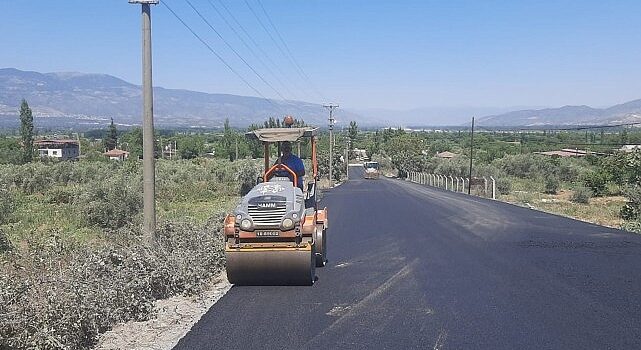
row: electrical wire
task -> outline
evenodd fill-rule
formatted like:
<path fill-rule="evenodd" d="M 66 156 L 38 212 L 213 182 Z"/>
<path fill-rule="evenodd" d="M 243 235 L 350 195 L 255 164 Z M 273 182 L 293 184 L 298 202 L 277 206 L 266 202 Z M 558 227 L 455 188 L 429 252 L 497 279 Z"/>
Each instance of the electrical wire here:
<path fill-rule="evenodd" d="M 286 102 L 288 101 L 280 92 L 259 73 L 246 61 L 220 33 L 220 32 L 213 27 L 213 26 L 191 2 L 190 0 L 184 0 L 209 27 L 220 39 L 257 77 L 266 85 L 274 91 L 280 98 Z"/>
<path fill-rule="evenodd" d="M 245 28 L 238 20 L 224 3 L 223 0 L 218 0 L 218 2 L 241 30 L 249 39 L 252 43 L 264 56 L 268 60 L 270 64 L 276 68 L 283 78 L 287 78 L 287 76 L 277 63 L 276 64 L 273 60 L 248 32 Z M 287 79 L 289 84 L 295 89 L 301 92 L 310 97 L 298 84 L 291 80 Z"/>
<path fill-rule="evenodd" d="M 207 0 L 210 5 L 216 12 L 219 16 L 233 32 L 257 61 L 262 65 L 265 69 L 286 91 L 292 97 L 296 98 L 295 94 L 286 86 L 283 82 L 269 67 L 259 56 L 246 41 L 240 33 L 236 29 L 228 20 L 218 8 L 211 0 Z"/>
<path fill-rule="evenodd" d="M 254 16 L 257 20 L 260 25 L 263 29 L 268 35 L 272 41 L 276 46 L 283 56 L 287 58 L 290 62 L 291 63 L 295 65 L 291 59 L 286 53 L 285 51 L 267 28 L 263 21 L 250 4 L 247 0 L 244 0 L 244 2 Z M 305 79 L 298 70 L 295 69 L 300 76 L 301 74 L 301 76 L 304 81 Z M 320 96 L 321 98 L 325 98 L 321 95 Z"/>
<path fill-rule="evenodd" d="M 227 63 L 225 59 L 221 56 L 203 39 L 167 4 L 167 1 L 162 1 L 161 4 L 163 4 L 188 30 L 195 37 L 213 54 L 234 74 L 242 81 L 253 91 L 269 103 L 276 108 L 280 110 L 282 108 L 278 105 L 277 105 L 271 100 L 266 97 L 257 89 L 238 73 L 231 65 Z"/>
<path fill-rule="evenodd" d="M 299 64 L 295 58 L 286 42 L 283 38 L 280 32 L 277 28 L 263 5 L 260 0 L 256 0 L 274 31 L 277 35 L 284 46 L 289 56 L 296 67 L 303 77 L 317 94 L 327 102 L 327 98 L 323 95 L 321 91 L 317 89 L 315 85 Z"/>

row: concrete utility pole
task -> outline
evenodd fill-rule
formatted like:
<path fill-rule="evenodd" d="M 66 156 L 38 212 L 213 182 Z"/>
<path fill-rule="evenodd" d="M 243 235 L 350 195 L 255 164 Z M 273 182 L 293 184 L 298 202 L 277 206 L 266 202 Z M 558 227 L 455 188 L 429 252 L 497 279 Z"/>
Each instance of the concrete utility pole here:
<path fill-rule="evenodd" d="M 144 218 L 143 231 L 145 238 L 151 242 L 155 231 L 156 224 L 155 207 L 155 174 L 154 151 L 153 101 L 152 68 L 151 33 L 151 5 L 159 4 L 159 0 L 129 0 L 129 4 L 141 4 L 142 10 L 142 64 L 143 108 L 143 206 L 143 212 Z"/>
<path fill-rule="evenodd" d="M 328 104 L 322 106 L 329 110 L 329 184 L 330 188 L 333 187 L 332 169 L 333 165 L 332 166 L 333 161 L 332 156 L 333 158 L 333 128 L 335 120 L 333 117 L 333 113 L 334 109 L 340 106 L 337 104 Z"/>
<path fill-rule="evenodd" d="M 349 153 L 351 142 L 349 138 L 346 141 L 347 146 L 346 151 L 345 162 L 346 160 L 346 181 L 349 180 Z"/>
<path fill-rule="evenodd" d="M 468 195 L 472 194 L 471 193 L 472 177 L 473 155 L 474 141 L 474 117 L 472 117 L 471 130 L 471 135 L 470 156 L 469 174 L 468 191 Z"/>

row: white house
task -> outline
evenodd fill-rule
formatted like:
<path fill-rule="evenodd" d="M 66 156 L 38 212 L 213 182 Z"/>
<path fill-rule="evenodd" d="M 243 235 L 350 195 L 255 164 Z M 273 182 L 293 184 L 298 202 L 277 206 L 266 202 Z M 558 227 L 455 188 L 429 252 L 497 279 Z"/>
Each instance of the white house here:
<path fill-rule="evenodd" d="M 78 159 L 80 153 L 78 141 L 74 140 L 39 140 L 34 142 L 34 146 L 37 150 L 40 157 L 47 157 L 56 158 L 62 160 Z"/>
<path fill-rule="evenodd" d="M 102 154 L 112 160 L 117 160 L 122 161 L 128 158 L 129 154 L 129 152 L 117 149 L 112 149 Z"/>

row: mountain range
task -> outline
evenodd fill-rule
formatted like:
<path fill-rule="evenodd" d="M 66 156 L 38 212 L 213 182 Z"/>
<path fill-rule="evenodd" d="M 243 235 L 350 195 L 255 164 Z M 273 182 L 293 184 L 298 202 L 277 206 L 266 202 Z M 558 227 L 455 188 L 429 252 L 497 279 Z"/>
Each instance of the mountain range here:
<path fill-rule="evenodd" d="M 119 125 L 141 125 L 142 107 L 141 87 L 112 76 L 103 74 L 63 73 L 42 73 L 8 68 L 0 69 L 0 126 L 18 126 L 17 118 L 21 99 L 26 99 L 33 111 L 36 127 L 101 127 L 109 123 L 111 118 Z M 271 116 L 281 116 L 288 114 L 304 120 L 309 124 L 322 126 L 327 124 L 327 112 L 322 105 L 299 101 L 266 100 L 262 98 L 224 94 L 215 94 L 158 87 L 154 87 L 154 123 L 161 127 L 191 128 L 196 127 L 214 128 L 222 126 L 228 117 L 232 126 L 245 127 L 253 123 L 262 123 Z M 344 110 L 339 110 L 335 118 L 341 123 L 349 124 L 349 119 L 367 123 L 367 119 Z"/>
<path fill-rule="evenodd" d="M 558 108 L 534 109 L 521 110 L 483 117 L 478 119 L 478 125 L 483 126 L 497 127 L 512 126 L 530 126 L 557 125 L 607 125 L 624 124 L 641 122 L 641 98 L 607 108 L 593 108 L 585 105 L 579 106 L 566 106 Z"/>
<path fill-rule="evenodd" d="M 108 124 L 112 117 L 117 125 L 141 125 L 142 104 L 141 87 L 113 76 L 101 74 L 67 73 L 42 73 L 11 68 L 0 69 L 0 127 L 15 128 L 18 124 L 18 112 L 21 99 L 26 99 L 34 112 L 36 127 L 53 128 L 101 128 Z M 566 106 L 558 108 L 510 110 L 506 108 L 478 107 L 428 107 L 399 111 L 380 109 L 370 109 L 354 110 L 339 108 L 335 117 L 338 121 L 337 126 L 346 125 L 353 119 L 363 126 L 409 126 L 460 125 L 472 116 L 477 116 L 476 125 L 490 127 L 541 126 L 548 125 L 597 125 L 641 122 L 641 99 L 605 108 L 594 108 L 587 106 Z M 327 125 L 327 114 L 322 105 L 300 101 L 269 100 L 256 97 L 207 93 L 192 91 L 154 87 L 154 121 L 159 127 L 184 128 L 220 128 L 228 117 L 232 126 L 245 127 L 253 123 L 261 123 L 271 116 L 276 117 L 288 114 L 304 119 L 308 124 L 323 126 Z"/>

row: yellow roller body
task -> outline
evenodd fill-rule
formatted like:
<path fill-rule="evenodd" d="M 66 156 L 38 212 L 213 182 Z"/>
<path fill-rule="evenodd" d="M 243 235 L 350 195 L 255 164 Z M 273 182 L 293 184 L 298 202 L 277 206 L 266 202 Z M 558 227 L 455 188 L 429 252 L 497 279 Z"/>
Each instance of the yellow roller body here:
<path fill-rule="evenodd" d="M 244 248 L 236 248 L 228 244 L 225 250 L 227 263 L 226 269 L 229 282 L 236 285 L 310 285 L 314 282 L 316 266 L 313 245 L 308 243 L 300 248 L 262 248 L 258 247 Z"/>

